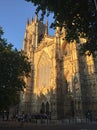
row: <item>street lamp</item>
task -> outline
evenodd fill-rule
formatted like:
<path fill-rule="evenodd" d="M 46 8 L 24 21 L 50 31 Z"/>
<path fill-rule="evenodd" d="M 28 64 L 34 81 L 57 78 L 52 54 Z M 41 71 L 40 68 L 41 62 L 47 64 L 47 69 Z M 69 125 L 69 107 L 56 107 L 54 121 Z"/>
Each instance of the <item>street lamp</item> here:
<path fill-rule="evenodd" d="M 76 92 L 76 85 L 78 81 L 77 76 L 76 78 L 76 73 L 73 80 L 73 95 L 74 107 L 74 118 L 76 115 L 76 95 L 77 97 Z"/>
<path fill-rule="evenodd" d="M 94 0 L 94 2 L 96 10 L 97 10 L 97 0 Z"/>

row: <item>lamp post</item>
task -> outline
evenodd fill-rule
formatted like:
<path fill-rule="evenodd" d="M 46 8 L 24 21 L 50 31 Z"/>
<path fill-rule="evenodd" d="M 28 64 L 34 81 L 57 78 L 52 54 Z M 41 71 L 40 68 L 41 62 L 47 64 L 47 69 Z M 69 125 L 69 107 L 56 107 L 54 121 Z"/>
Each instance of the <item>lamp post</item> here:
<path fill-rule="evenodd" d="M 96 10 L 97 10 L 97 0 L 94 0 L 94 2 Z"/>
<path fill-rule="evenodd" d="M 77 99 L 75 98 L 77 98 L 76 91 L 76 87 L 78 80 L 76 76 L 76 73 L 73 80 L 73 95 L 74 107 L 74 117 L 76 117 L 76 103 Z"/>
<path fill-rule="evenodd" d="M 76 92 L 75 87 L 76 81 L 74 80 L 76 80 L 74 76 L 73 87 L 73 95 L 74 107 L 74 118 L 76 114 Z"/>

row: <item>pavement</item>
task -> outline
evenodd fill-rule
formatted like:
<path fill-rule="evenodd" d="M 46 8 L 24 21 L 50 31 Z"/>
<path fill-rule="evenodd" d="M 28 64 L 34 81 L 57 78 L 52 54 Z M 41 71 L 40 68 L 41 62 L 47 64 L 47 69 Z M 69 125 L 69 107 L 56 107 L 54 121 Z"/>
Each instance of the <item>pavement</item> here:
<path fill-rule="evenodd" d="M 47 122 L 41 124 L 40 122 L 37 122 L 37 124 L 30 122 L 26 122 L 10 121 L 0 121 L 0 130 L 14 130 L 12 129 L 17 130 L 29 130 L 27 129 L 32 130 L 41 130 L 39 129 L 44 130 L 61 130 L 59 129 L 64 130 L 97 130 L 97 122 L 89 122 L 85 123 L 83 122 L 77 123 L 79 122 L 75 123 L 77 122 L 70 123 L 69 121 L 69 123 L 59 122 L 54 123 L 50 122 L 47 123 Z"/>

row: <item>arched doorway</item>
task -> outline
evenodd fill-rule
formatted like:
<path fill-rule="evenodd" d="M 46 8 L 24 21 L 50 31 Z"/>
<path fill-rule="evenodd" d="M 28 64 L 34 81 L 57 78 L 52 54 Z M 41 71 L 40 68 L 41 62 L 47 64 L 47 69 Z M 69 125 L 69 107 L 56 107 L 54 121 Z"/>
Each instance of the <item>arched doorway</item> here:
<path fill-rule="evenodd" d="M 49 115 L 49 104 L 50 103 L 46 102 L 46 114 Z"/>
<path fill-rule="evenodd" d="M 43 101 L 41 105 L 40 113 L 43 113 L 41 114 L 45 113 L 45 105 Z"/>

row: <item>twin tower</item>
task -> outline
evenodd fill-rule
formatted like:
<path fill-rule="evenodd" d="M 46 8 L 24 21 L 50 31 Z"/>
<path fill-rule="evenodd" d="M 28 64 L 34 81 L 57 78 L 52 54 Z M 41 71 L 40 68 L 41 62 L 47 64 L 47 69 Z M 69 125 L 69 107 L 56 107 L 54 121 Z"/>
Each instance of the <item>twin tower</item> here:
<path fill-rule="evenodd" d="M 38 45 L 44 36 L 44 35 L 48 35 L 48 20 L 45 25 L 44 23 L 43 25 L 43 22 L 38 20 L 38 16 L 37 14 L 35 18 L 33 21 L 33 17 L 29 22 L 29 20 L 27 21 L 25 34 L 24 38 L 23 49 L 25 50 L 31 47 L 32 48 L 31 46 L 33 46 L 34 49 L 37 48 Z M 28 42 L 25 41 L 28 40 Z"/>

